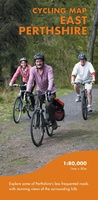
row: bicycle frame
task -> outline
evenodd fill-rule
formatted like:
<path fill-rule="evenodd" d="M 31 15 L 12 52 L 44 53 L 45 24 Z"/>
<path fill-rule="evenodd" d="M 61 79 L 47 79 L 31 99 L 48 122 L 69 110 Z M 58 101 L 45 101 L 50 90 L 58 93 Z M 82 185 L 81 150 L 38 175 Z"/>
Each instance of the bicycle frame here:
<path fill-rule="evenodd" d="M 36 104 L 35 108 L 36 110 L 40 110 L 44 111 L 45 110 L 46 113 L 46 109 L 42 110 L 44 109 L 42 108 L 43 104 L 45 104 L 45 101 L 49 101 L 49 96 L 48 98 L 46 91 L 45 93 L 37 94 L 35 92 L 34 96 L 36 97 Z M 44 100 L 40 98 L 43 96 L 44 98 Z"/>
<path fill-rule="evenodd" d="M 85 85 L 83 85 L 83 88 L 81 92 L 82 95 L 81 96 L 87 97 L 87 90 L 85 89 Z"/>

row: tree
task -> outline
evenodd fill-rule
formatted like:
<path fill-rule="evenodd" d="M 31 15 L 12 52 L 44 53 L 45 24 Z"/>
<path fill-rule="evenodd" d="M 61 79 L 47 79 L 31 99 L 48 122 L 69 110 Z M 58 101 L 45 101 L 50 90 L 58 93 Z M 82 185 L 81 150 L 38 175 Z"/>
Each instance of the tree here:
<path fill-rule="evenodd" d="M 93 18 L 93 24 L 90 37 L 89 39 L 88 48 L 88 54 L 89 60 L 93 63 L 94 49 L 95 42 L 97 34 L 98 22 L 98 0 L 96 0 L 95 9 L 95 10 Z"/>
<path fill-rule="evenodd" d="M 32 4 L 32 0 L 22 0 L 24 1 L 18 0 L 1 0 L 1 4 L 0 5 L 1 9 L 1 13 L 0 20 L 1 18 L 0 29 L 0 44 L 1 58 L 0 56 L 1 63 L 0 67 L 1 77 L 2 75 L 2 67 L 3 67 L 9 64 L 10 64 L 11 68 L 14 62 L 15 64 L 17 61 L 17 57 L 22 54 L 19 52 L 25 52 L 26 48 L 26 43 L 27 41 L 25 36 L 20 37 L 18 33 L 18 28 L 23 24 L 27 25 L 29 21 L 30 24 L 31 18 L 31 12 Z M 12 59 L 14 58 L 15 60 Z"/>

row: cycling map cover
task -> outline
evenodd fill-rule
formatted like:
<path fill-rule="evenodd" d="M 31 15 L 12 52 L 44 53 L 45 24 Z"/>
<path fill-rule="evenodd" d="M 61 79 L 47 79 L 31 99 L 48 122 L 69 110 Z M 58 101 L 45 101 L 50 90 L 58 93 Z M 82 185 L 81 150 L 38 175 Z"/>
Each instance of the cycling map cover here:
<path fill-rule="evenodd" d="M 8 198 L 11 199 L 26 199 L 39 198 L 44 200 L 48 198 L 50 199 L 87 200 L 97 200 L 98 196 L 98 104 L 98 67 L 97 63 L 98 45 L 98 0 L 75 0 L 71 1 L 65 0 L 22 0 L 1 0 L 1 28 L 0 32 L 1 38 L 0 92 L 0 193 L 4 200 Z M 77 73 L 81 78 L 83 74 L 90 77 L 89 83 L 87 82 L 83 85 L 79 83 L 75 83 Z M 78 70 L 81 62 L 81 72 Z M 84 65 L 87 65 L 87 70 L 84 69 Z"/>

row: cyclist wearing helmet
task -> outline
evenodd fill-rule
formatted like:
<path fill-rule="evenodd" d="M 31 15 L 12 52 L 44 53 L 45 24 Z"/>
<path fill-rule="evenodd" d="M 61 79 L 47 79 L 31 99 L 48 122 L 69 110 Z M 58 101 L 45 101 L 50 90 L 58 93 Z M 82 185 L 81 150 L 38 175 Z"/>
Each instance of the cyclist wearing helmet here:
<path fill-rule="evenodd" d="M 22 79 L 22 83 L 23 85 L 27 84 L 29 77 L 31 68 L 32 68 L 28 63 L 27 59 L 24 57 L 20 59 L 20 65 L 17 69 L 12 78 L 10 81 L 9 86 L 12 86 L 19 75 L 21 75 Z M 34 108 L 35 101 L 32 95 L 30 98 L 31 100 L 33 110 Z M 26 86 L 22 86 L 21 89 L 26 90 Z M 36 84 L 34 81 L 34 87 L 32 87 L 32 91 L 33 90 Z M 24 96 L 24 92 L 22 92 L 22 99 Z"/>
<path fill-rule="evenodd" d="M 88 62 L 86 57 L 85 54 L 80 54 L 78 57 L 79 61 L 80 62 L 76 63 L 73 69 L 71 79 L 71 84 L 74 85 L 74 90 L 75 90 L 77 94 L 76 101 L 77 102 L 81 101 L 80 90 L 80 86 L 76 84 L 73 83 L 78 82 L 84 81 L 91 80 L 91 83 L 90 84 L 88 83 L 85 84 L 85 88 L 87 89 L 88 101 L 88 111 L 91 112 L 92 112 L 92 106 L 91 108 L 92 100 L 92 83 L 95 83 L 95 71 L 93 65 L 89 62 Z"/>
<path fill-rule="evenodd" d="M 28 82 L 30 71 L 31 67 L 32 66 L 28 65 L 28 62 L 26 58 L 24 57 L 25 58 L 21 58 L 20 61 L 20 65 L 17 69 L 12 78 L 10 81 L 9 86 L 12 86 L 19 75 L 23 76 L 22 77 L 22 83 L 25 84 Z"/>
<path fill-rule="evenodd" d="M 54 84 L 54 78 L 53 71 L 52 67 L 44 63 L 45 59 L 43 54 L 35 54 L 34 57 L 35 66 L 31 68 L 30 75 L 27 86 L 27 92 L 31 92 L 32 85 L 34 85 L 34 79 L 37 85 L 36 89 L 38 92 L 45 93 L 47 90 L 47 93 L 49 97 L 50 101 L 48 102 L 49 101 L 44 102 L 46 103 L 47 118 L 47 120 L 50 120 L 52 124 L 54 130 L 55 129 L 57 128 L 57 122 L 56 122 L 54 114 L 55 112 L 53 105 L 53 101 L 56 96 L 56 88 Z"/>

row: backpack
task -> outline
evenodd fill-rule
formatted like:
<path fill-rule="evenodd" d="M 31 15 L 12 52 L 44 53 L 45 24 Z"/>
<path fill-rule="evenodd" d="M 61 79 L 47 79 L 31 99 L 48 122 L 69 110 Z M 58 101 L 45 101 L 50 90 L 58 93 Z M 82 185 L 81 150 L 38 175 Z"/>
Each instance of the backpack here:
<path fill-rule="evenodd" d="M 58 121 L 62 121 L 63 120 L 65 116 L 64 103 L 65 102 L 63 102 L 58 98 L 54 98 L 53 105 L 55 109 L 55 119 Z"/>

